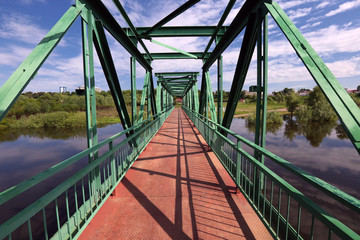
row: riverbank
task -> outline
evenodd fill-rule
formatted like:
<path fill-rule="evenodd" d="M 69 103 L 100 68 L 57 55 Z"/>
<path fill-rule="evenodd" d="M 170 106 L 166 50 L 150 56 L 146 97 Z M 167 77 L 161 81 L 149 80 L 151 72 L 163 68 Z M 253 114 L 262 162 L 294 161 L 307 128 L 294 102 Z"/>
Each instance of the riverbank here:
<path fill-rule="evenodd" d="M 33 115 L 27 116 L 23 116 L 18 119 L 15 116 L 6 118 L 0 123 L 0 129 L 28 129 L 53 128 L 58 129 L 81 128 L 86 127 L 86 113 L 83 111 L 71 112 L 59 111 L 54 112 L 46 113 L 40 113 Z M 115 106 L 114 108 L 98 109 L 96 113 L 97 113 L 97 126 L 105 126 L 111 124 L 119 123 L 120 121 Z"/>

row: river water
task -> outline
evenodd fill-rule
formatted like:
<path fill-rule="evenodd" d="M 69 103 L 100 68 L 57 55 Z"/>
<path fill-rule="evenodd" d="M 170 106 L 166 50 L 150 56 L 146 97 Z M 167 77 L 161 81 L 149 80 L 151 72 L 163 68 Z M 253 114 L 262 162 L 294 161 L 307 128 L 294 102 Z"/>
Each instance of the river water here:
<path fill-rule="evenodd" d="M 269 125 L 266 137 L 266 148 L 277 155 L 346 192 L 355 197 L 360 198 L 360 157 L 338 124 L 315 124 L 308 126 L 302 126 L 288 119 L 283 124 Z M 87 148 L 85 128 L 75 130 L 54 130 L 2 131 L 0 135 L 0 192 L 24 180 L 37 174 Z M 359 226 L 360 218 L 345 207 L 339 205 L 318 191 L 271 162 L 265 161 L 266 165 L 325 209 L 359 233 Z M 254 127 L 246 125 L 246 119 L 233 119 L 231 130 L 250 140 L 254 141 Z M 122 130 L 122 126 L 118 123 L 98 129 L 99 142 Z M 78 169 L 86 164 L 86 160 L 76 165 Z M 5 220 L 0 218 L 0 223 Z"/>

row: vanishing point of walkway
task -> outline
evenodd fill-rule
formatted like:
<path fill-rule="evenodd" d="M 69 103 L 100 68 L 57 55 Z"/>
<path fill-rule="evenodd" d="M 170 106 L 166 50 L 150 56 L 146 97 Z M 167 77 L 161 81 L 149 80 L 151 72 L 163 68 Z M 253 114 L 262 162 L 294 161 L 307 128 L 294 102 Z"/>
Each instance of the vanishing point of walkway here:
<path fill-rule="evenodd" d="M 206 143 L 181 108 L 175 108 L 162 127 L 133 165 L 116 189 L 116 195 L 108 199 L 92 220 L 80 237 L 80 239 L 268 239 L 272 238 L 254 211 L 242 195 L 236 195 L 235 185 L 217 158 L 211 151 L 207 151 Z"/>

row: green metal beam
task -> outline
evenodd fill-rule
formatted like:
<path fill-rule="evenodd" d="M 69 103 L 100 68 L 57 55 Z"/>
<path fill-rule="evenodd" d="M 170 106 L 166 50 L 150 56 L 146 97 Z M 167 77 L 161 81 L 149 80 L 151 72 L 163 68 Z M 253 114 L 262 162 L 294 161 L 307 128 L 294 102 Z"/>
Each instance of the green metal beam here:
<path fill-rule="evenodd" d="M 98 143 L 97 127 L 96 110 L 96 99 L 95 88 L 94 65 L 93 40 L 93 20 L 91 11 L 85 10 L 90 20 L 88 25 L 86 27 L 86 23 L 82 18 L 82 37 L 84 76 L 85 97 L 86 113 L 87 144 L 88 148 L 92 147 Z M 99 156 L 97 151 L 94 153 L 89 155 L 88 159 L 89 163 L 95 160 Z M 98 167 L 91 175 L 92 180 L 95 177 L 99 182 L 99 170 Z"/>
<path fill-rule="evenodd" d="M 35 48 L 19 67 L 15 71 L 10 77 L 3 85 L 0 89 L 0 122 L 6 115 L 6 114 L 19 96 L 28 84 L 35 76 L 38 70 L 42 65 L 50 54 L 60 41 L 70 27 L 81 12 L 84 6 L 80 4 L 76 6 L 71 6 L 68 10 L 54 26 Z"/>
<path fill-rule="evenodd" d="M 228 102 L 224 116 L 223 120 L 223 124 L 222 124 L 225 128 L 230 129 L 231 124 L 236 108 L 246 77 L 247 73 L 255 46 L 257 38 L 257 28 L 259 27 L 257 13 L 252 13 L 249 18 L 239 56 L 237 66 L 235 72 L 234 77 L 229 96 Z"/>
<path fill-rule="evenodd" d="M 218 94 L 217 98 L 218 110 L 218 114 L 217 118 L 218 120 L 218 124 L 222 125 L 223 111 L 223 58 L 221 55 L 218 59 L 217 68 L 218 66 L 217 71 L 218 74 L 217 79 L 217 86 Z"/>
<path fill-rule="evenodd" d="M 145 51 L 146 52 L 146 56 L 151 60 L 153 60 L 150 53 L 147 48 L 143 41 L 142 40 L 139 36 L 136 30 L 136 29 L 132 23 L 125 10 L 119 1 L 120 0 L 113 0 L 114 3 L 117 7 L 123 17 L 136 37 L 137 41 L 138 40 Z"/>
<path fill-rule="evenodd" d="M 131 54 L 129 55 L 135 56 L 137 61 L 148 71 L 152 70 L 152 69 L 148 61 L 144 58 L 140 52 L 115 19 L 105 6 L 101 1 L 87 0 L 79 0 L 84 3 L 85 3 L 87 8 L 93 11 L 94 16 L 98 19 L 101 20 L 103 24 L 110 34 Z"/>
<path fill-rule="evenodd" d="M 94 42 L 98 55 L 101 64 L 107 81 L 115 103 L 116 107 L 124 129 L 125 130 L 131 127 L 131 123 L 126 106 L 117 75 L 116 70 L 114 63 L 112 59 L 111 52 L 107 42 L 105 33 L 101 21 L 96 20 L 95 23 L 95 29 L 94 27 L 96 37 Z"/>
<path fill-rule="evenodd" d="M 153 39 L 149 40 L 154 43 L 167 48 L 174 51 L 178 52 L 191 58 L 197 59 L 197 56 L 191 54 L 187 52 L 176 48 L 166 44 L 160 42 Z"/>
<path fill-rule="evenodd" d="M 247 0 L 242 7 L 239 12 L 236 16 L 224 35 L 216 46 L 209 58 L 206 62 L 203 67 L 204 70 L 207 71 L 223 52 L 232 42 L 245 27 L 248 22 L 249 17 L 251 13 L 257 12 L 259 7 L 263 6 L 265 0 Z"/>
<path fill-rule="evenodd" d="M 199 59 L 202 57 L 203 53 L 201 52 L 187 52 L 192 55 L 190 56 L 188 56 L 181 53 L 173 52 L 170 52 L 166 53 L 151 53 L 151 55 L 152 59 L 156 60 L 157 59 L 191 59 L 195 58 L 192 56 L 197 56 L 195 57 Z M 205 58 L 209 56 L 210 56 L 211 53 L 206 53 L 205 56 Z M 145 53 L 143 56 L 147 59 L 148 59 Z"/>
<path fill-rule="evenodd" d="M 214 102 L 214 98 L 211 83 L 209 71 L 204 72 L 202 73 L 205 74 L 205 79 L 207 87 L 206 86 L 207 92 L 208 100 L 210 111 L 212 121 L 217 122 L 216 110 Z"/>
<path fill-rule="evenodd" d="M 135 57 L 131 57 L 130 59 L 131 77 L 131 95 L 132 113 L 132 125 L 136 125 L 137 121 L 137 98 L 136 79 L 136 61 Z"/>
<path fill-rule="evenodd" d="M 146 72 L 143 87 L 142 95 L 141 100 L 139 112 L 138 118 L 138 122 L 142 122 L 143 119 L 144 109 L 146 97 L 148 90 L 147 91 L 148 86 L 148 82 L 150 79 L 149 73 L 147 70 Z"/>
<path fill-rule="evenodd" d="M 152 71 L 150 73 L 150 94 L 151 104 L 151 108 L 153 116 L 155 116 L 157 113 L 158 112 L 155 100 L 155 94 L 153 78 Z"/>
<path fill-rule="evenodd" d="M 178 8 L 172 12 L 148 30 L 141 35 L 147 36 L 154 31 L 158 29 L 185 11 L 200 1 L 201 0 L 189 0 Z"/>
<path fill-rule="evenodd" d="M 147 36 L 148 40 L 149 38 L 158 37 L 211 37 L 216 29 L 216 26 L 170 26 L 168 27 L 162 27 L 154 31 L 149 35 Z M 140 35 L 150 29 L 149 27 L 138 27 L 136 29 L 139 34 Z M 224 34 L 228 28 L 227 26 L 222 26 L 224 27 L 221 27 L 217 35 L 220 36 L 224 35 Z M 129 37 L 136 37 L 133 33 L 130 28 L 124 28 L 124 30 Z"/>
<path fill-rule="evenodd" d="M 225 21 L 227 17 L 230 12 L 236 1 L 237 0 L 230 0 L 220 20 L 219 21 L 217 26 L 213 34 L 210 39 L 208 44 L 203 53 L 202 58 L 204 58 L 211 45 L 216 38 L 216 37 L 218 33 Z"/>
<path fill-rule="evenodd" d="M 348 135 L 360 155 L 360 110 L 329 69 L 315 51 L 305 39 L 296 27 L 291 21 L 285 13 L 274 0 L 271 4 L 265 4 L 270 13 L 293 47 L 297 54 L 300 58 L 334 109 L 342 123 L 343 126 Z"/>

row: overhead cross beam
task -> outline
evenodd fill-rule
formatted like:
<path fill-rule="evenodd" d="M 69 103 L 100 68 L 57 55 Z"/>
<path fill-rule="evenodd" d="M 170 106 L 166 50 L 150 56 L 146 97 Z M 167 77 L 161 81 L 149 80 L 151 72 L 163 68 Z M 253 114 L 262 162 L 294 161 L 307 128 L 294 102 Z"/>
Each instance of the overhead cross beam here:
<path fill-rule="evenodd" d="M 161 20 L 156 24 L 148 30 L 141 35 L 146 36 L 147 36 L 152 32 L 158 29 L 185 11 L 200 1 L 201 0 L 189 0 L 174 11 Z"/>
<path fill-rule="evenodd" d="M 210 68 L 213 63 L 217 60 L 224 51 L 232 42 L 239 34 L 245 27 L 248 22 L 250 14 L 258 11 L 259 7 L 263 6 L 265 0 L 253 0 L 251 1 L 247 0 L 244 4 L 232 22 L 224 35 L 214 49 L 212 53 L 205 63 L 204 62 L 203 68 L 206 72 Z"/>
<path fill-rule="evenodd" d="M 167 27 L 162 27 L 156 30 L 155 30 L 145 37 L 147 39 L 155 37 L 211 37 L 214 33 L 217 27 L 213 26 L 165 26 Z M 142 36 L 143 38 L 142 32 L 143 33 L 150 29 L 149 27 L 137 27 L 136 29 L 141 38 Z M 217 35 L 219 36 L 223 36 L 228 28 L 227 26 L 222 26 L 218 31 Z M 132 30 L 129 28 L 124 28 L 125 33 L 130 37 L 136 37 Z"/>
<path fill-rule="evenodd" d="M 143 56 L 134 44 L 121 27 L 112 15 L 101 1 L 83 0 L 79 0 L 86 4 L 87 8 L 91 9 L 94 15 L 97 19 L 101 20 L 104 26 L 115 39 L 133 56 L 135 56 L 137 61 L 148 71 L 151 71 L 152 69 L 149 63 Z"/>
<path fill-rule="evenodd" d="M 158 77 L 158 82 L 161 82 L 163 87 L 173 96 L 184 97 L 194 84 L 196 84 L 196 79 L 199 74 L 198 72 L 167 72 L 163 73 L 155 73 L 155 76 Z"/>

